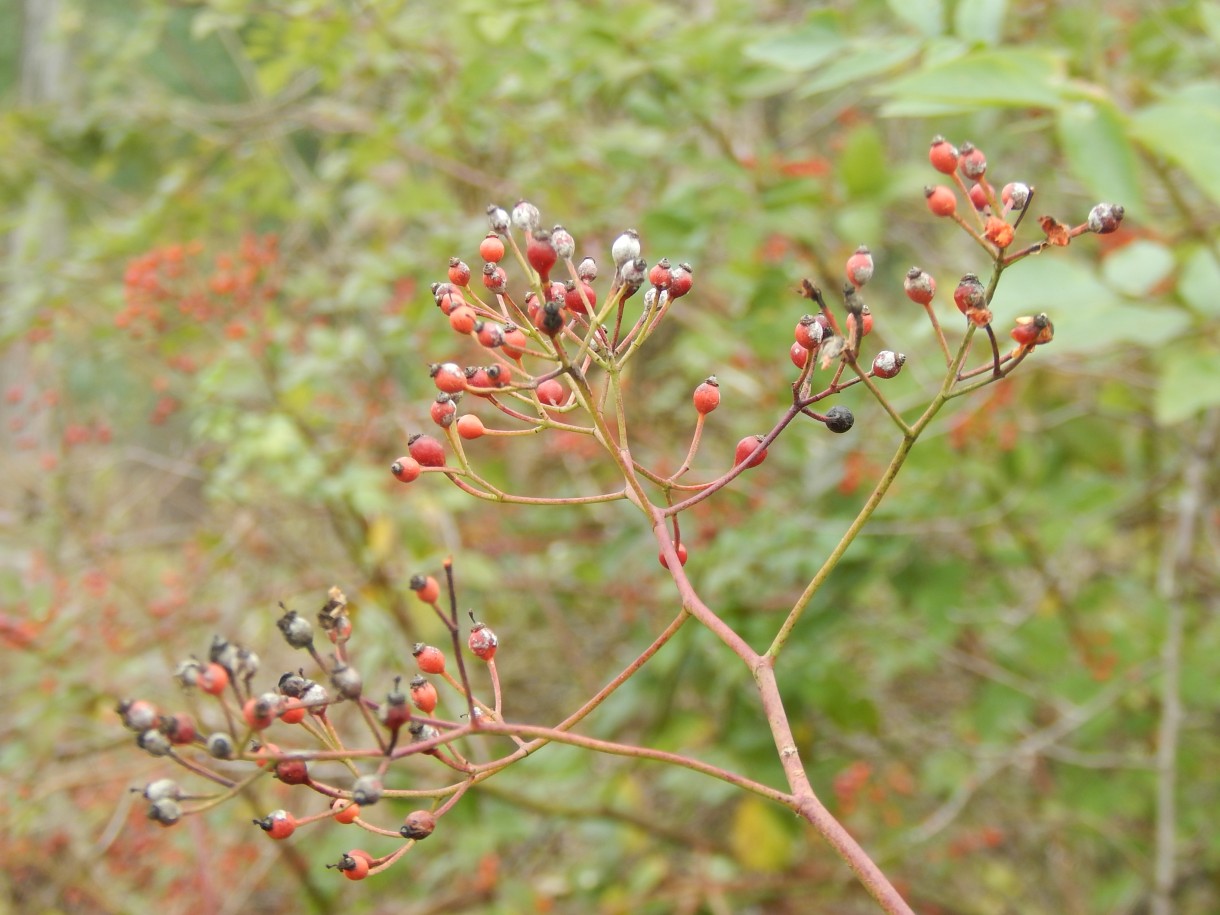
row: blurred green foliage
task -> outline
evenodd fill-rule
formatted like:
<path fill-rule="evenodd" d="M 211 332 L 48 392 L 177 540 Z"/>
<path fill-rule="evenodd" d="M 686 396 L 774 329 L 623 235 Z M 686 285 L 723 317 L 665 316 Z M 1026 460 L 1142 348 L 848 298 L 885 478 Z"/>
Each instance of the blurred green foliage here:
<path fill-rule="evenodd" d="M 497 629 L 510 717 L 551 724 L 620 670 L 677 611 L 650 537 L 627 507 L 489 508 L 429 476 L 405 491 L 384 469 L 429 422 L 427 363 L 466 358 L 426 291 L 455 253 L 476 266 L 486 204 L 527 197 L 602 259 L 621 228 L 638 226 L 648 254 L 694 263 L 697 287 L 629 379 L 636 453 L 675 466 L 687 447 L 690 389 L 715 371 L 725 402 L 710 420 L 695 473 L 719 473 L 738 438 L 768 426 L 790 395 L 789 347 L 802 275 L 835 289 L 843 259 L 864 240 L 879 265 L 868 292 L 880 342 L 910 357 L 887 391 L 908 410 L 926 401 L 936 382 L 937 345 L 900 283 L 912 262 L 937 274 L 945 300 L 957 274 L 988 269 L 967 238 L 925 212 L 926 144 L 937 133 L 984 148 L 994 181 L 1036 184 L 1034 210 L 1076 224 L 1099 198 L 1124 203 L 1129 220 L 1105 245 L 1089 237 L 1013 268 L 993 302 L 1000 329 L 1021 313 L 1050 312 L 1058 335 L 1009 381 L 957 403 L 916 450 L 889 499 L 816 600 L 780 663 L 780 683 L 815 786 L 924 913 L 1104 913 L 1143 911 L 1153 875 L 1158 661 L 1167 606 L 1156 586 L 1186 453 L 1220 405 L 1218 216 L 1220 212 L 1220 2 L 1009 4 L 1000 0 L 870 0 L 809 11 L 804 3 L 462 0 L 441 6 L 395 0 L 29 0 L 0 8 L 0 226 L 3 236 L 0 577 L 5 664 L 3 906 L 19 911 L 716 912 L 872 911 L 828 849 L 784 813 L 694 774 L 552 747 L 472 792 L 392 876 L 343 887 L 323 867 L 351 843 L 341 827 L 316 827 L 286 848 L 267 841 L 247 820 L 294 798 L 279 785 L 162 833 L 126 790 L 162 770 L 135 751 L 112 713 L 116 698 L 136 694 L 174 702 L 169 672 L 217 632 L 260 648 L 269 677 L 296 664 L 273 630 L 277 600 L 311 608 L 335 582 L 352 595 L 366 682 L 410 671 L 409 642 L 441 638 L 404 586 L 454 554 L 464 601 Z M 712 606 L 760 648 L 851 520 L 897 441 L 885 415 L 856 390 L 843 397 L 859 417 L 851 436 L 793 429 L 763 466 L 682 518 L 693 580 Z M 748 673 L 692 624 L 588 722 L 587 733 L 687 752 L 767 782 L 781 777 Z M 1180 912 L 1220 908 L 1220 846 L 1216 841 L 1217 512 L 1210 470 L 1199 541 L 1177 595 L 1186 612 L 1177 840 Z M 546 436 L 470 446 L 486 472 L 509 490 L 553 495 L 601 491 L 609 475 L 586 453 Z"/>

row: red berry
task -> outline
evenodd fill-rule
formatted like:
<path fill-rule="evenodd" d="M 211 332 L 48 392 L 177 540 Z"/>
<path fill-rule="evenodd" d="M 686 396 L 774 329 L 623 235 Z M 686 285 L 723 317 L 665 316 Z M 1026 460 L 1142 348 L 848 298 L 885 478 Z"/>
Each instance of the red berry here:
<path fill-rule="evenodd" d="M 296 821 L 294 816 L 286 811 L 281 809 L 273 812 L 264 818 L 252 821 L 265 831 L 273 839 L 285 839 L 292 835 L 296 827 Z"/>
<path fill-rule="evenodd" d="M 355 881 L 363 880 L 368 875 L 370 868 L 370 858 L 367 853 L 350 852 L 343 855 L 336 867 L 347 879 Z"/>
<path fill-rule="evenodd" d="M 848 258 L 845 267 L 846 278 L 856 287 L 862 287 L 872 277 L 874 270 L 874 263 L 869 249 L 862 245 Z"/>
<path fill-rule="evenodd" d="M 442 674 L 445 668 L 445 656 L 441 649 L 421 642 L 415 644 L 412 652 L 421 671 L 430 674 Z"/>
<path fill-rule="evenodd" d="M 303 706 L 297 706 L 282 711 L 280 715 L 280 720 L 285 723 L 290 724 L 300 723 L 305 717 L 307 713 L 307 709 Z"/>
<path fill-rule="evenodd" d="M 441 467 L 445 465 L 445 455 L 444 448 L 438 440 L 426 434 L 418 433 L 408 438 L 408 449 L 411 457 L 423 467 Z"/>
<path fill-rule="evenodd" d="M 282 759 L 275 763 L 274 770 L 274 776 L 280 781 L 286 784 L 293 785 L 305 784 L 309 782 L 308 764 L 304 759 Z"/>
<path fill-rule="evenodd" d="M 212 695 L 219 695 L 225 691 L 229 682 L 229 673 L 223 666 L 215 662 L 210 662 L 200 671 L 196 682 L 203 691 Z"/>
<path fill-rule="evenodd" d="M 467 335 L 473 331 L 478 320 L 478 316 L 474 309 L 467 305 L 460 305 L 452 310 L 449 314 L 449 321 L 454 331 L 463 335 Z"/>
<path fill-rule="evenodd" d="M 406 703 L 408 698 L 399 690 L 400 678 L 396 678 L 394 690 L 387 695 L 386 702 L 381 706 L 380 713 L 382 723 L 390 730 L 396 731 L 409 721 L 411 716 L 410 710 Z"/>
<path fill-rule="evenodd" d="M 811 351 L 807 349 L 798 342 L 792 344 L 789 351 L 790 358 L 794 365 L 799 369 L 803 369 L 807 362 Z"/>
<path fill-rule="evenodd" d="M 421 676 L 416 676 L 410 683 L 411 700 L 416 707 L 426 715 L 430 715 L 436 708 L 438 701 L 438 694 L 434 685 Z"/>
<path fill-rule="evenodd" d="M 263 730 L 270 726 L 276 719 L 279 713 L 283 698 L 273 693 L 268 693 L 261 696 L 249 698 L 243 706 L 243 718 L 250 727 L 256 730 Z"/>
<path fill-rule="evenodd" d="M 491 262 L 484 264 L 483 273 L 483 283 L 486 288 L 493 292 L 503 292 L 507 285 L 507 275 L 504 269 Z"/>
<path fill-rule="evenodd" d="M 720 400 L 720 392 L 716 376 L 712 375 L 696 387 L 693 396 L 693 402 L 698 414 L 707 415 L 718 407 Z"/>
<path fill-rule="evenodd" d="M 959 150 L 941 136 L 935 136 L 932 141 L 929 151 L 929 161 L 936 170 L 946 174 L 951 174 L 957 169 L 959 162 Z"/>
<path fill-rule="evenodd" d="M 420 463 L 408 455 L 399 457 L 392 465 L 390 469 L 395 478 L 404 483 L 411 483 L 421 475 L 421 467 Z"/>
<path fill-rule="evenodd" d="M 170 739 L 171 743 L 179 745 L 190 744 L 196 739 L 197 733 L 193 720 L 188 714 L 180 712 L 172 715 L 162 716 L 160 723 L 160 730 Z"/>
<path fill-rule="evenodd" d="M 986 308 L 986 289 L 975 273 L 969 273 L 962 276 L 954 292 L 954 301 L 959 310 L 964 314 L 971 310 Z"/>
<path fill-rule="evenodd" d="M 353 823 L 359 816 L 360 812 L 360 807 L 355 803 L 342 798 L 336 798 L 332 804 L 332 817 L 335 821 L 345 825 Z"/>
<path fill-rule="evenodd" d="M 693 284 L 692 269 L 690 265 L 684 262 L 671 270 L 671 278 L 668 293 L 671 300 L 676 299 L 688 293 Z"/>
<path fill-rule="evenodd" d="M 438 394 L 436 399 L 430 407 L 430 415 L 435 424 L 446 429 L 452 422 L 456 413 L 456 405 L 448 394 Z"/>
<path fill-rule="evenodd" d="M 562 383 L 556 379 L 548 379 L 538 385 L 537 392 L 540 401 L 546 406 L 559 406 L 566 402 L 568 395 Z"/>
<path fill-rule="evenodd" d="M 468 641 L 470 650 L 478 657 L 486 662 L 494 659 L 498 646 L 498 639 L 494 632 L 483 623 L 475 622 L 472 626 Z"/>
<path fill-rule="evenodd" d="M 751 435 L 740 440 L 736 447 L 735 452 L 734 466 L 743 463 L 758 446 L 765 436 L 759 435 Z M 756 467 L 764 461 L 767 455 L 767 449 L 763 448 L 746 466 L 751 467 Z"/>
<path fill-rule="evenodd" d="M 877 377 L 887 379 L 897 375 L 906 361 L 906 355 L 887 350 L 883 350 L 876 355 L 873 362 L 873 372 Z"/>
<path fill-rule="evenodd" d="M 410 579 L 409 586 L 416 593 L 420 600 L 426 603 L 434 603 L 439 597 L 440 591 L 438 582 L 434 577 L 416 574 Z"/>
<path fill-rule="evenodd" d="M 416 840 L 421 840 L 431 835 L 434 831 L 436 823 L 434 814 L 430 810 L 414 810 L 404 818 L 404 824 L 399 831 L 404 838 Z"/>
<path fill-rule="evenodd" d="M 648 276 L 648 281 L 655 287 L 661 289 L 667 289 L 671 284 L 672 280 L 671 265 L 669 259 L 663 257 L 659 262 L 650 269 Z"/>
<path fill-rule="evenodd" d="M 465 414 L 458 419 L 457 424 L 457 430 L 459 434 L 463 439 L 472 440 L 481 437 L 485 432 L 485 428 L 483 422 L 477 415 L 471 414 Z"/>
<path fill-rule="evenodd" d="M 936 285 L 934 278 L 929 274 L 918 267 L 913 267 L 907 272 L 904 282 L 904 289 L 908 298 L 919 304 L 926 305 L 930 303 L 935 293 Z"/>
<path fill-rule="evenodd" d="M 456 393 L 462 391 L 466 388 L 466 376 L 462 368 L 455 363 L 450 362 L 432 366 L 431 373 L 434 383 L 439 390 L 446 393 Z"/>
<path fill-rule="evenodd" d="M 976 183 L 971 186 L 968 193 L 970 201 L 973 206 L 977 211 L 981 212 L 988 207 L 989 203 L 985 189 L 981 185 Z"/>
<path fill-rule="evenodd" d="M 544 285 L 549 282 L 550 271 L 556 262 L 558 255 L 551 243 L 549 230 L 542 227 L 533 232 L 527 245 L 526 256 L 530 264 L 538 273 Z"/>
<path fill-rule="evenodd" d="M 981 150 L 975 147 L 970 142 L 962 144 L 959 165 L 962 175 L 969 180 L 978 181 L 984 176 L 987 166 L 987 159 Z"/>
<path fill-rule="evenodd" d="M 956 198 L 953 192 L 949 187 L 942 185 L 932 187 L 925 187 L 924 191 L 928 208 L 934 215 L 945 217 L 953 215 L 956 210 Z"/>
<path fill-rule="evenodd" d="M 1044 312 L 1036 316 L 1024 316 L 1018 317 L 1010 335 L 1014 341 L 1023 346 L 1032 346 L 1049 342 L 1053 337 L 1053 326 Z"/>
<path fill-rule="evenodd" d="M 685 566 L 688 556 L 688 551 L 685 545 L 680 543 L 676 545 L 675 549 L 680 565 Z M 668 562 L 665 556 L 664 552 L 658 552 L 658 558 L 661 566 L 667 569 L 669 568 Z"/>
<path fill-rule="evenodd" d="M 509 324 L 504 326 L 503 331 L 502 351 L 508 358 L 516 360 L 523 355 L 529 339 L 524 332 L 514 325 Z"/>
<path fill-rule="evenodd" d="M 460 292 L 460 291 L 446 283 L 447 288 L 441 291 L 436 294 L 436 303 L 444 315 L 449 316 L 458 306 L 464 306 L 468 304 Z"/>
<path fill-rule="evenodd" d="M 1001 191 L 1001 201 L 1011 210 L 1020 211 L 1024 209 L 1028 202 L 1031 191 L 1028 185 L 1021 182 L 1008 182 Z"/>
<path fill-rule="evenodd" d="M 479 247 L 479 253 L 485 262 L 497 263 L 504 257 L 505 251 L 505 247 L 503 242 L 494 232 L 490 232 L 483 240 Z"/>
<path fill-rule="evenodd" d="M 871 331 L 873 327 L 873 317 L 868 305 L 861 305 L 861 337 L 867 336 Z M 849 313 L 846 320 L 846 332 L 849 339 L 853 338 L 855 329 L 856 319 L 855 315 Z"/>
<path fill-rule="evenodd" d="M 280 752 L 279 746 L 269 742 L 263 744 L 255 750 L 256 764 L 259 768 L 265 768 L 270 764 L 274 770 L 275 760 L 270 758 Z"/>
<path fill-rule="evenodd" d="M 565 284 L 564 301 L 565 307 L 573 313 L 586 314 L 592 309 L 596 308 L 597 296 L 592 286 L 582 281 L 578 286 L 576 282 L 570 280 Z M 589 308 L 584 306 L 587 298 Z"/>
<path fill-rule="evenodd" d="M 812 352 L 818 350 L 825 333 L 822 323 L 817 320 L 817 316 L 807 314 L 801 317 L 794 329 L 794 337 L 797 343 L 805 349 Z"/>
<path fill-rule="evenodd" d="M 478 322 L 474 327 L 479 343 L 487 349 L 502 347 L 505 338 L 502 326 L 494 322 Z"/>
<path fill-rule="evenodd" d="M 470 267 L 456 257 L 452 257 L 449 262 L 448 275 L 450 282 L 457 286 L 464 287 L 468 285 L 471 274 Z"/>

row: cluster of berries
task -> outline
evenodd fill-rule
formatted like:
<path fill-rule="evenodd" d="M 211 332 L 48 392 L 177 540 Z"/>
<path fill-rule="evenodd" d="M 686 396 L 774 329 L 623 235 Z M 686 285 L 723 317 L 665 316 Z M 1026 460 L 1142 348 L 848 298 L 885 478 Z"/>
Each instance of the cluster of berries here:
<path fill-rule="evenodd" d="M 215 636 L 204 661 L 192 657 L 179 664 L 175 677 L 184 689 L 213 697 L 224 725 L 206 734 L 187 711 L 163 712 L 149 699 L 126 699 L 116 708 L 125 726 L 136 734 L 136 745 L 153 756 L 167 758 L 220 788 L 212 794 L 190 794 L 171 778 L 156 779 L 140 789 L 152 820 L 166 827 L 248 790 L 256 779 L 269 775 L 285 785 L 304 786 L 322 798 L 322 810 L 302 816 L 281 808 L 253 821 L 272 839 L 287 839 L 303 826 L 325 820 L 358 825 L 372 835 L 391 836 L 395 833 L 365 820 L 367 810 L 385 797 L 436 795 L 439 807 L 409 811 L 396 833 L 408 841 L 382 857 L 354 848 L 331 866 L 353 881 L 386 868 L 419 840 L 428 837 L 460 793 L 450 789 L 402 791 L 384 788 L 383 779 L 392 760 L 424 754 L 469 777 L 474 772 L 449 741 L 456 730 L 499 718 L 500 690 L 494 662 L 499 640 L 488 626 L 472 620 L 465 647 L 487 665 L 497 698 L 493 707 L 475 700 L 459 656 L 460 680 L 449 673 L 442 649 L 418 642 L 412 651 L 419 671 L 404 693 L 399 676 L 381 703 L 366 697 L 362 677 L 348 656 L 353 627 L 345 595 L 333 587 L 315 622 L 286 607 L 276 624 L 291 648 L 307 652 L 322 675 L 315 681 L 301 669 L 283 673 L 274 689 L 258 693 L 252 684 L 260 669 L 259 655 L 245 647 Z M 334 710 L 345 704 L 356 708 L 373 736 L 374 748 L 348 748 L 335 725 Z M 439 608 L 440 586 L 434 577 L 417 574 L 410 583 L 419 599 L 432 607 L 458 641 L 456 603 L 448 615 Z M 459 694 L 471 724 L 463 725 L 433 717 L 439 702 L 438 688 L 430 677 L 439 678 Z M 346 786 L 323 781 L 321 764 L 341 760 L 351 778 Z M 316 749 L 289 749 L 268 740 L 269 734 L 284 742 L 292 731 L 314 742 Z M 319 627 L 335 649 L 328 659 L 322 657 L 314 642 Z M 360 773 L 357 761 L 376 761 L 375 771 Z"/>

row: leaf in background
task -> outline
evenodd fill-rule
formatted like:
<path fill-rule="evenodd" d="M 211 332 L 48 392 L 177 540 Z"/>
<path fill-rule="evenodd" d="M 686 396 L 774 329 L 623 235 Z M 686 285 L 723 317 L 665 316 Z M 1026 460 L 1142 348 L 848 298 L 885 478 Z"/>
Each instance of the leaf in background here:
<path fill-rule="evenodd" d="M 954 32 L 963 39 L 981 42 L 988 45 L 995 45 L 999 43 L 1007 7 L 1007 0 L 959 0 L 954 13 Z"/>
<path fill-rule="evenodd" d="M 1095 199 L 1121 202 L 1131 217 L 1143 214 L 1143 197 L 1138 158 L 1126 132 L 1121 115 L 1111 103 L 1099 101 L 1079 101 L 1064 104 L 1056 113 L 1056 125 L 1061 145 L 1074 174 L 1089 190 Z"/>
<path fill-rule="evenodd" d="M 820 92 L 841 88 L 855 82 L 881 74 L 905 64 L 918 54 L 924 44 L 918 39 L 905 37 L 871 38 L 856 45 L 850 52 L 837 57 L 827 66 L 800 86 L 798 97 L 806 97 Z"/>
<path fill-rule="evenodd" d="M 1056 352 L 1096 353 L 1123 344 L 1154 345 L 1170 339 L 1183 331 L 1189 323 L 1189 317 L 1178 308 L 1160 308 L 1150 312 L 1149 307 L 1131 304 L 1100 281 L 1093 272 L 1065 257 L 1062 252 L 1048 252 L 1019 265 L 1011 276 L 1007 273 L 992 302 L 998 335 L 1005 340 L 1013 318 L 1021 314 L 1047 313 L 1055 325 L 1055 339 L 1051 345 Z"/>
<path fill-rule="evenodd" d="M 783 33 L 747 45 L 743 51 L 748 59 L 780 69 L 795 72 L 803 72 L 816 69 L 844 49 L 845 40 L 838 28 L 837 17 L 827 13 L 818 16 L 796 30 Z"/>
<path fill-rule="evenodd" d="M 1173 252 L 1163 244 L 1146 240 L 1139 240 L 1123 247 L 1106 258 L 1102 266 L 1103 275 L 1107 283 L 1121 294 L 1130 297 L 1138 297 L 1147 295 L 1170 275 L 1174 267 Z"/>
<path fill-rule="evenodd" d="M 1157 421 L 1164 425 L 1172 425 L 1187 419 L 1197 412 L 1220 404 L 1220 353 L 1214 345 L 1196 338 L 1184 341 L 1166 352 L 1156 393 L 1155 414 Z"/>
<path fill-rule="evenodd" d="M 1178 90 L 1172 98 L 1144 109 L 1133 116 L 1130 134 L 1151 152 L 1168 160 L 1186 172 L 1215 203 L 1220 203 L 1220 123 L 1220 84 L 1208 82 Z"/>
<path fill-rule="evenodd" d="M 1200 246 L 1187 259 L 1179 274 L 1177 289 L 1178 293 L 1190 306 L 1203 315 L 1212 316 L 1220 315 L 1220 265 L 1213 254 L 1206 247 Z"/>
<path fill-rule="evenodd" d="M 734 812 L 730 840 L 736 858 L 748 869 L 755 872 L 772 873 L 784 870 L 790 864 L 793 848 L 792 835 L 782 815 L 775 806 L 757 796 L 749 795 L 738 804 Z"/>
<path fill-rule="evenodd" d="M 945 24 L 944 6 L 942 0 L 888 0 L 887 5 L 891 13 L 916 29 L 925 36 L 934 37 L 943 33 Z"/>
<path fill-rule="evenodd" d="M 891 106 L 901 103 L 903 115 L 924 111 L 934 115 L 950 111 L 968 112 L 980 106 L 1010 108 L 1055 108 L 1061 100 L 1060 87 L 1063 81 L 1063 61 L 1059 55 L 1045 51 L 1005 48 L 979 50 L 905 75 L 880 86 L 875 92 L 889 100 L 881 109 L 887 117 L 895 112 Z"/>
<path fill-rule="evenodd" d="M 885 186 L 887 179 L 886 155 L 883 141 L 876 127 L 866 122 L 853 130 L 848 136 L 838 157 L 837 168 L 840 177 L 852 197 L 875 195 Z"/>

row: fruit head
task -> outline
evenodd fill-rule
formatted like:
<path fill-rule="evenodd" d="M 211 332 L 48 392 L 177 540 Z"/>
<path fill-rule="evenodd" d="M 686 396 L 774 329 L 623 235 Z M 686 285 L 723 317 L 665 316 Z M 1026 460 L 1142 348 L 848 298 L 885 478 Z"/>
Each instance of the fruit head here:
<path fill-rule="evenodd" d="M 505 247 L 503 242 L 494 231 L 486 236 L 480 244 L 479 248 L 479 252 L 484 261 L 488 263 L 497 263 L 504 257 L 505 251 Z"/>
<path fill-rule="evenodd" d="M 848 280 L 857 288 L 862 286 L 870 280 L 874 271 L 874 263 L 869 249 L 862 244 L 848 259 L 845 266 L 845 273 Z"/>
<path fill-rule="evenodd" d="M 932 139 L 929 151 L 929 161 L 937 171 L 951 175 L 958 167 L 960 155 L 958 149 L 939 135 Z"/>
<path fill-rule="evenodd" d="M 912 267 L 907 273 L 904 279 L 904 290 L 909 298 L 916 303 L 924 305 L 929 304 L 934 296 L 936 288 L 935 279 L 925 271 L 918 267 Z"/>
<path fill-rule="evenodd" d="M 963 176 L 970 180 L 977 181 L 984 177 L 987 167 L 987 159 L 981 150 L 975 147 L 970 142 L 962 144 L 960 149 L 961 155 L 959 163 L 959 168 Z"/>
<path fill-rule="evenodd" d="M 471 414 L 465 414 L 457 420 L 457 430 L 461 438 L 468 440 L 473 440 L 482 437 L 486 431 L 483 422 L 477 415 Z"/>
<path fill-rule="evenodd" d="M 826 414 L 826 426 L 829 431 L 841 434 L 850 430 L 854 424 L 854 414 L 847 408 L 839 404 L 830 408 Z"/>
<path fill-rule="evenodd" d="M 681 566 L 686 564 L 688 557 L 688 551 L 686 545 L 680 543 L 675 546 L 675 552 Z M 669 565 L 668 561 L 663 551 L 658 553 L 658 559 L 662 567 L 668 569 Z"/>
<path fill-rule="evenodd" d="M 494 632 L 483 623 L 475 622 L 472 626 L 469 636 L 468 645 L 473 654 L 485 661 L 492 661 L 498 649 L 498 639 Z"/>
<path fill-rule="evenodd" d="M 693 402 L 698 414 L 706 415 L 716 409 L 720 402 L 720 392 L 718 382 L 714 374 L 696 387 L 693 396 Z"/>
<path fill-rule="evenodd" d="M 873 362 L 873 372 L 877 377 L 888 379 L 897 375 L 906 361 L 906 355 L 887 350 L 883 350 L 876 355 Z"/>
<path fill-rule="evenodd" d="M 806 314 L 800 318 L 794 329 L 794 336 L 796 343 L 810 352 L 814 352 L 819 348 L 825 333 L 823 325 L 817 320 L 817 316 Z"/>
<path fill-rule="evenodd" d="M 420 433 L 416 433 L 408 438 L 408 449 L 411 457 L 423 467 L 445 467 L 445 453 L 444 448 L 440 442 L 432 436 Z"/>
<path fill-rule="evenodd" d="M 734 466 L 740 465 L 747 460 L 763 440 L 764 436 L 760 435 L 750 435 L 740 440 L 736 446 L 734 461 Z M 751 468 L 759 465 L 765 460 L 768 450 L 764 448 L 745 465 Z"/>
<path fill-rule="evenodd" d="M 395 478 L 404 483 L 408 483 L 412 482 L 420 476 L 422 469 L 418 461 L 408 455 L 399 457 L 392 465 L 390 469 Z"/>
<path fill-rule="evenodd" d="M 562 383 L 556 379 L 552 378 L 540 383 L 537 388 L 537 393 L 540 401 L 546 406 L 559 406 L 567 401 L 567 392 Z"/>
<path fill-rule="evenodd" d="M 932 187 L 925 187 L 924 192 L 928 208 L 934 215 L 945 217 L 953 215 L 956 210 L 956 197 L 951 188 L 943 185 Z"/>

